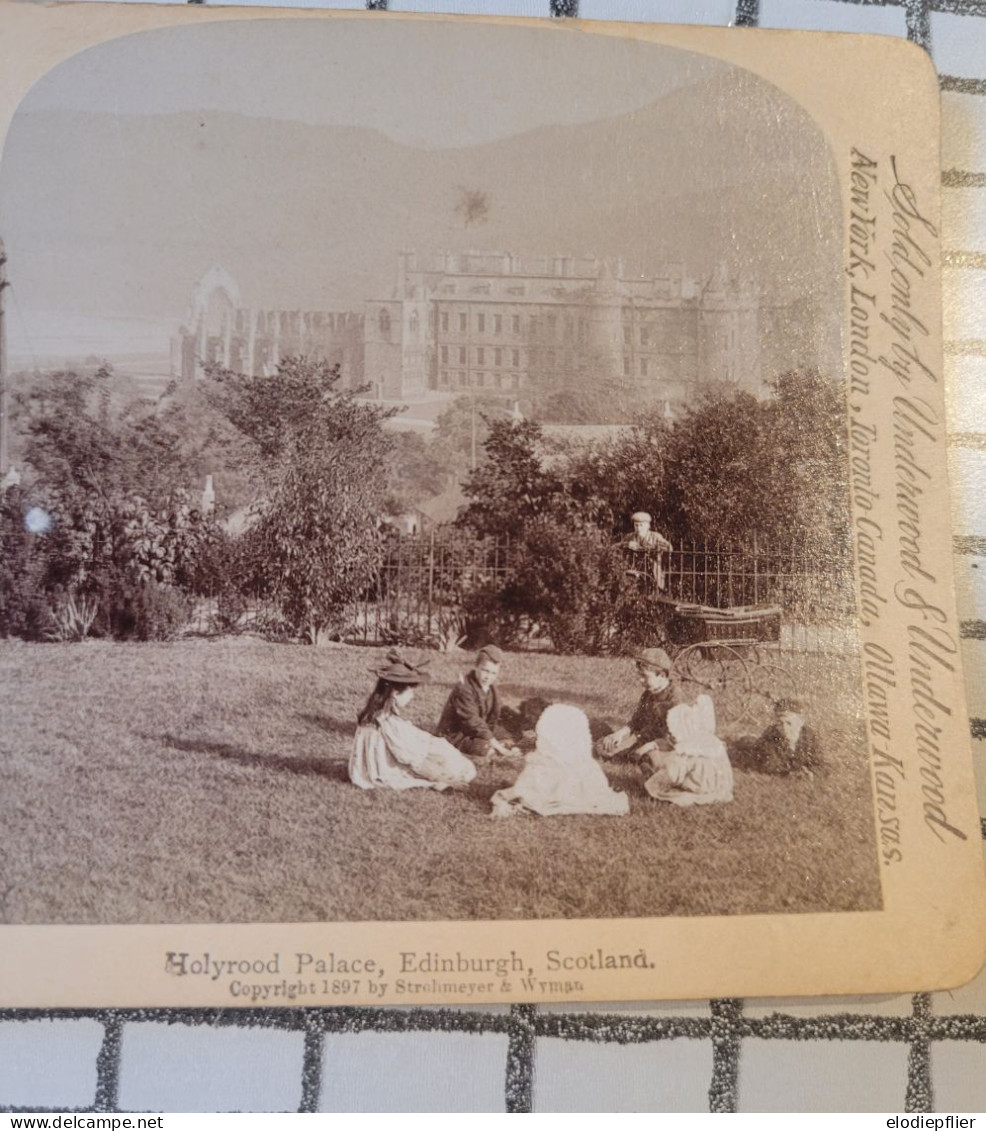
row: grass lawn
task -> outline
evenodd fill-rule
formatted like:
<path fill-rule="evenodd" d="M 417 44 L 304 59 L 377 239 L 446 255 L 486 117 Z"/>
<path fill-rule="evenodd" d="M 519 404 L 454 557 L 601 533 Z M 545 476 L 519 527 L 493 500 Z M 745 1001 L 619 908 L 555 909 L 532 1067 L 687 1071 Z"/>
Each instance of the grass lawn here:
<path fill-rule="evenodd" d="M 358 647 L 307 648 L 241 638 L 154 644 L 0 644 L 0 920 L 21 923 L 125 923 L 646 916 L 873 909 L 881 902 L 867 762 L 855 700 L 845 692 L 845 659 L 812 674 L 810 719 L 822 738 L 831 769 L 813 780 L 784 780 L 737 772 L 733 804 L 681 810 L 649 799 L 632 764 L 607 765 L 611 783 L 631 796 L 630 816 L 490 819 L 489 796 L 518 773 L 509 766 L 484 767 L 468 793 L 360 791 L 348 782 L 347 763 L 356 714 L 371 686 L 367 668 L 381 653 Z M 640 691 L 630 661 L 526 654 L 507 656 L 499 689 L 509 705 L 529 696 L 574 703 L 591 715 L 625 721 Z M 465 658 L 436 654 L 431 661 L 435 684 L 420 689 L 410 711 L 418 723 L 433 724 Z"/>

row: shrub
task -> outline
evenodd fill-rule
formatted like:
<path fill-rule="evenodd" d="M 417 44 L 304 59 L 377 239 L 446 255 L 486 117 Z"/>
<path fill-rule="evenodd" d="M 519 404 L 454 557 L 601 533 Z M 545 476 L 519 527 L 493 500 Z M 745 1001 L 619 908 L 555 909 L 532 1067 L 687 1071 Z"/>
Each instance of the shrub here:
<path fill-rule="evenodd" d="M 13 636 L 31 640 L 43 639 L 49 626 L 49 607 L 46 591 L 47 560 L 43 535 L 28 531 L 26 518 L 33 501 L 29 493 L 19 486 L 14 486 L 0 494 L 0 637 Z"/>
<path fill-rule="evenodd" d="M 260 494 L 255 525 L 248 538 L 260 592 L 273 600 L 297 637 L 314 644 L 343 631 L 347 605 L 375 581 L 382 545 L 375 523 L 384 506 L 394 439 L 381 427 L 394 411 L 361 402 L 358 395 L 366 390 L 339 389 L 340 367 L 300 357 L 282 359 L 275 379 L 217 370 L 212 372 L 220 391 L 218 403 L 233 426 L 241 432 Z"/>
<path fill-rule="evenodd" d="M 67 593 L 55 599 L 48 610 L 49 626 L 45 634 L 49 640 L 64 642 L 78 642 L 88 638 L 99 611 L 98 602 L 92 598 L 71 593 Z"/>
<path fill-rule="evenodd" d="M 466 607 L 470 628 L 469 645 L 481 644 L 483 631 L 509 647 L 524 635 L 539 631 L 547 635 L 558 652 L 596 654 L 622 650 L 620 611 L 628 604 L 638 610 L 638 581 L 628 575 L 625 554 L 605 533 L 588 523 L 577 524 L 546 517 L 530 522 L 512 548 L 512 576 L 497 589 L 488 588 L 471 595 Z M 645 639 L 653 644 L 656 632 L 648 624 L 644 631 Z"/>
<path fill-rule="evenodd" d="M 509 600 L 501 583 L 490 582 L 466 593 L 462 600 L 462 621 L 461 642 L 464 647 L 474 650 L 492 642 L 508 649 L 516 648 L 530 633 L 532 622 L 526 609 L 514 607 L 513 594 Z"/>
<path fill-rule="evenodd" d="M 178 637 L 190 621 L 194 605 L 190 597 L 175 587 L 153 581 L 135 583 L 121 576 L 103 592 L 101 603 L 101 623 L 114 638 L 142 641 L 170 641 Z"/>

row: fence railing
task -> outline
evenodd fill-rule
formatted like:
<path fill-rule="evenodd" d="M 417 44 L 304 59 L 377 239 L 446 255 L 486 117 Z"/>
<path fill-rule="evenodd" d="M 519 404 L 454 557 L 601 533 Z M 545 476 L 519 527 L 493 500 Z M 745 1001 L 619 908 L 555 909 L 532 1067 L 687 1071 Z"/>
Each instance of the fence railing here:
<path fill-rule="evenodd" d="M 851 564 L 843 557 L 821 555 L 817 546 L 777 546 L 752 536 L 747 545 L 690 542 L 665 552 L 626 550 L 627 568 L 639 578 L 640 589 L 657 600 L 725 608 L 773 605 L 780 606 L 785 639 L 818 640 L 820 631 L 851 625 L 853 612 Z M 349 638 L 367 643 L 393 642 L 452 645 L 465 630 L 461 609 L 473 591 L 497 588 L 511 578 L 517 550 L 508 540 L 479 539 L 455 527 L 440 527 L 429 533 L 393 539 L 387 546 L 375 584 L 350 608 Z"/>
<path fill-rule="evenodd" d="M 446 527 L 427 534 L 395 538 L 388 542 L 375 584 L 351 609 L 351 630 L 358 639 L 367 642 L 428 642 L 446 646 L 455 643 L 462 633 L 461 607 L 470 592 L 504 583 L 511 573 L 509 540 L 478 539 L 456 528 Z"/>

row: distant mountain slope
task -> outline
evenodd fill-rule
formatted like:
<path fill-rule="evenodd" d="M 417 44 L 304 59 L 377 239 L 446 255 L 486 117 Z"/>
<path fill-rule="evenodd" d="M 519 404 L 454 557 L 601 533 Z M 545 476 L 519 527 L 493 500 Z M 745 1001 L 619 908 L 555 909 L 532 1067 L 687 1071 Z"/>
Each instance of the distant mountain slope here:
<path fill-rule="evenodd" d="M 48 111 L 19 114 L 12 125 L 0 168 L 0 211 L 19 302 L 53 311 L 180 319 L 195 281 L 213 263 L 221 263 L 237 278 L 246 303 L 283 308 L 358 305 L 365 297 L 390 293 L 397 249 L 500 248 L 523 254 L 562 253 L 625 256 L 629 269 L 650 274 L 666 261 L 681 260 L 691 272 L 707 272 L 718 259 L 752 267 L 773 299 L 805 294 L 828 303 L 839 301 L 838 193 L 829 156 L 811 120 L 786 96 L 739 70 L 674 92 L 641 112 L 587 125 L 542 128 L 491 144 L 438 151 L 405 147 L 372 130 L 311 125 L 217 113 L 140 117 Z M 482 189 L 490 202 L 488 220 L 465 229 L 455 210 L 461 186 Z"/>

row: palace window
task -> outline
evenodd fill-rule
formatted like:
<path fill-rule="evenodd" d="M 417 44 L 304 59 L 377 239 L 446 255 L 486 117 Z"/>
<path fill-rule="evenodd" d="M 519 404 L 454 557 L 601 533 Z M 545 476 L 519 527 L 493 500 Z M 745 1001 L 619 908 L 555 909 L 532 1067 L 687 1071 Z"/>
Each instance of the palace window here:
<path fill-rule="evenodd" d="M 443 312 L 440 317 L 441 331 L 447 333 L 449 330 L 449 316 L 447 312 Z"/>
<path fill-rule="evenodd" d="M 442 364 L 448 364 L 448 346 L 442 345 L 440 348 L 440 352 L 441 360 Z"/>
<path fill-rule="evenodd" d="M 459 365 L 467 365 L 467 352 L 465 347 L 459 347 L 458 354 Z"/>
<path fill-rule="evenodd" d="M 520 355 L 518 349 L 511 349 L 511 365 L 515 368 L 519 367 L 520 361 Z"/>
<path fill-rule="evenodd" d="M 521 322 L 520 315 L 515 314 L 511 316 L 511 329 L 513 334 L 520 334 Z"/>
<path fill-rule="evenodd" d="M 498 335 L 502 333 L 502 315 L 498 314 L 494 314 L 494 333 Z"/>
<path fill-rule="evenodd" d="M 459 313 L 459 329 L 460 333 L 466 333 L 468 329 L 468 317 L 466 313 Z"/>
<path fill-rule="evenodd" d="M 481 366 L 485 364 L 485 351 L 483 347 L 478 347 L 476 351 L 476 363 Z"/>
<path fill-rule="evenodd" d="M 477 324 L 477 332 L 481 333 L 485 332 L 485 313 L 478 313 L 476 318 Z"/>
<path fill-rule="evenodd" d="M 496 348 L 494 351 L 494 365 L 498 368 L 502 366 L 502 349 Z"/>
<path fill-rule="evenodd" d="M 380 334 L 383 336 L 389 336 L 391 328 L 391 320 L 389 312 L 385 309 L 381 309 L 379 313 L 378 322 Z"/>

